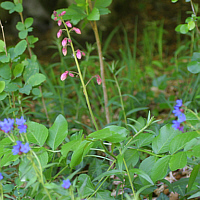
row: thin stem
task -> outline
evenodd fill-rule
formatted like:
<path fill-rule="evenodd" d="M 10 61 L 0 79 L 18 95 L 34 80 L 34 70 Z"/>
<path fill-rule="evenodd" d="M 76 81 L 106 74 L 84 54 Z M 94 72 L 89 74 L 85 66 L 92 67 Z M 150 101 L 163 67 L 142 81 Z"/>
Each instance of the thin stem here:
<path fill-rule="evenodd" d="M 1 197 L 0 195 L 0 200 L 3 200 L 4 199 L 3 194 L 3 188 L 0 180 L 0 191 Z"/>
<path fill-rule="evenodd" d="M 123 101 L 120 87 L 117 79 L 115 74 L 113 74 L 115 80 L 118 90 L 118 91 L 120 98 L 121 105 L 124 117 L 126 128 L 127 126 L 127 120 L 125 111 Z"/>
<path fill-rule="evenodd" d="M 195 10 L 192 0 L 190 0 L 192 10 L 194 15 L 197 16 Z M 198 34 L 200 34 L 200 30 L 198 29 L 198 25 L 196 21 L 195 20 L 195 24 Z"/>
<path fill-rule="evenodd" d="M 76 64 L 80 79 L 83 89 L 83 94 L 84 92 L 85 97 L 88 107 L 92 120 L 96 130 L 98 130 L 98 127 L 93 113 L 89 99 L 85 84 L 83 78 L 80 68 L 78 60 L 77 60 L 75 52 L 71 37 L 70 38 L 70 34 L 67 26 L 64 22 L 63 20 L 64 27 L 65 25 L 65 30 L 67 31 L 68 39 L 70 39 L 71 41 L 70 43 L 72 51 L 74 58 Z"/>
<path fill-rule="evenodd" d="M 7 57 L 7 52 L 6 43 L 4 31 L 3 26 L 1 22 L 1 21 L 0 19 L 0 24 L 2 31 L 3 38 L 4 42 L 4 47 L 6 54 Z"/>

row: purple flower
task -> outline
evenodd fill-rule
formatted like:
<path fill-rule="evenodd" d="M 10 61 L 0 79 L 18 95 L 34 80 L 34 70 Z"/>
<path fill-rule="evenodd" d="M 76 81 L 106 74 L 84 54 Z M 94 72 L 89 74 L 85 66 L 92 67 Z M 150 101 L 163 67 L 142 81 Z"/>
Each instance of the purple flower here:
<path fill-rule="evenodd" d="M 65 180 L 63 180 L 63 182 L 62 187 L 66 189 L 68 189 L 71 185 L 71 183 L 69 179 Z"/>
<path fill-rule="evenodd" d="M 171 122 L 173 123 L 172 127 L 175 129 L 178 129 L 180 127 L 180 123 L 178 121 L 174 120 Z"/>
<path fill-rule="evenodd" d="M 27 142 L 25 145 L 21 143 L 23 142 L 20 141 L 15 142 L 18 144 L 14 146 L 13 145 L 12 153 L 13 151 L 13 155 L 18 155 L 16 154 L 21 155 L 23 153 L 28 153 L 28 152 L 30 149 L 29 145 Z"/>
<path fill-rule="evenodd" d="M 182 99 L 178 100 L 176 100 L 177 105 L 176 103 L 176 105 L 177 107 L 181 107 L 182 105 Z"/>
<path fill-rule="evenodd" d="M 0 173 L 0 180 L 4 179 L 3 178 L 3 176 L 1 172 Z"/>
<path fill-rule="evenodd" d="M 179 108 L 180 107 L 177 107 L 175 106 L 173 111 L 172 111 L 177 118 L 181 113 L 182 113 Z"/>
<path fill-rule="evenodd" d="M 27 125 L 20 125 L 19 127 L 18 125 L 19 133 L 26 133 Z"/>
<path fill-rule="evenodd" d="M 19 133 L 26 133 L 27 125 L 24 124 L 26 121 L 22 115 L 20 119 L 16 118 L 16 124 L 18 125 Z"/>
<path fill-rule="evenodd" d="M 7 118 L 9 119 L 3 119 L 5 120 L 0 122 L 0 126 L 1 130 L 5 132 L 6 133 L 10 132 L 14 127 L 13 124 L 14 126 L 14 119 L 13 119 Z"/>
<path fill-rule="evenodd" d="M 184 122 L 185 120 L 186 122 L 186 117 L 184 113 L 180 113 L 182 114 L 178 115 L 178 120 L 176 120 L 180 123 Z"/>
<path fill-rule="evenodd" d="M 22 115 L 20 119 L 16 118 L 16 124 L 20 126 L 20 125 L 24 125 L 24 124 L 26 121 Z"/>

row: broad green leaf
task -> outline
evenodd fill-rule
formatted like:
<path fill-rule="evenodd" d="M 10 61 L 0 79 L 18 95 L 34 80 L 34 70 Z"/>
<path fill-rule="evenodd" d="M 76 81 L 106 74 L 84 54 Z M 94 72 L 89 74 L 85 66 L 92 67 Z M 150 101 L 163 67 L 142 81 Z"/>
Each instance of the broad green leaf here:
<path fill-rule="evenodd" d="M 151 184 L 154 185 L 153 181 L 151 179 L 147 173 L 146 174 L 143 170 L 136 168 L 132 168 L 134 169 L 129 170 L 130 174 L 133 173 L 138 175 L 147 181 Z"/>
<path fill-rule="evenodd" d="M 84 197 L 89 195 L 93 193 L 95 190 L 95 188 L 91 181 L 90 177 L 86 174 L 81 174 L 78 178 L 78 187 L 79 195 L 80 197 Z"/>
<path fill-rule="evenodd" d="M 188 183 L 187 192 L 187 193 L 191 191 L 193 185 L 196 179 L 200 168 L 200 164 L 195 166 L 194 167 L 190 175 Z"/>
<path fill-rule="evenodd" d="M 171 0 L 172 3 L 175 3 L 179 0 Z"/>
<path fill-rule="evenodd" d="M 0 93 L 2 93 L 5 87 L 5 81 L 0 81 Z"/>
<path fill-rule="evenodd" d="M 1 94 L 0 92 L 0 100 L 4 100 L 8 94 L 6 92 L 2 92 Z"/>
<path fill-rule="evenodd" d="M 184 168 L 186 166 L 187 162 L 187 157 L 186 152 L 179 152 L 173 155 L 172 156 L 169 163 L 169 168 L 170 166 L 171 171 L 175 171 L 175 170 Z"/>
<path fill-rule="evenodd" d="M 0 53 L 0 62 L 3 63 L 8 63 L 10 60 L 10 54 L 9 52 L 6 56 L 6 53 L 2 52 L 4 53 Z"/>
<path fill-rule="evenodd" d="M 30 18 L 26 18 L 25 22 L 23 23 L 25 23 L 25 27 L 28 28 L 31 26 L 32 26 L 33 22 L 33 18 L 29 17 Z"/>
<path fill-rule="evenodd" d="M 25 30 L 25 27 L 23 23 L 22 22 L 18 22 L 16 26 L 17 30 L 21 31 Z"/>
<path fill-rule="evenodd" d="M 0 52 L 5 52 L 5 45 L 4 41 L 0 40 Z"/>
<path fill-rule="evenodd" d="M 23 12 L 23 7 L 21 3 L 18 3 L 14 8 L 15 11 L 21 13 L 19 12 Z"/>
<path fill-rule="evenodd" d="M 4 166 L 10 165 L 11 162 L 17 160 L 17 158 L 20 156 L 16 155 L 13 155 L 12 151 L 10 148 L 8 152 L 7 150 L 3 157 L 2 159 L 1 157 L 0 167 L 2 168 Z"/>
<path fill-rule="evenodd" d="M 124 156 L 125 161 L 128 168 L 131 167 L 131 168 L 135 166 L 137 163 L 139 159 L 139 154 L 137 150 L 133 149 L 129 149 L 125 151 Z"/>
<path fill-rule="evenodd" d="M 167 156 L 160 158 L 154 165 L 152 169 L 151 176 L 152 181 L 155 183 L 157 181 L 162 179 L 167 175 L 168 167 L 171 156 L 168 156 L 167 154 Z"/>
<path fill-rule="evenodd" d="M 115 198 L 111 196 L 111 191 L 106 190 L 100 191 L 102 190 L 98 190 L 98 192 L 96 194 L 96 199 L 101 200 L 106 200 L 104 199 L 109 200 L 115 200 Z"/>
<path fill-rule="evenodd" d="M 43 146 L 48 136 L 48 129 L 43 125 L 36 122 L 30 121 L 28 122 L 27 123 L 27 134 L 28 140 L 30 143 L 34 143 L 40 145 L 38 146 Z"/>
<path fill-rule="evenodd" d="M 135 143 L 134 141 L 134 143 L 138 149 L 139 148 L 145 146 L 151 143 L 155 136 L 153 134 L 147 133 L 142 133 L 140 134 L 134 138 Z"/>
<path fill-rule="evenodd" d="M 68 124 L 64 116 L 60 114 L 61 115 L 58 115 L 54 123 L 50 129 L 49 127 L 49 135 L 46 143 L 54 150 L 57 149 L 58 146 L 63 142 L 66 137 L 68 133 Z"/>
<path fill-rule="evenodd" d="M 94 181 L 93 182 L 97 180 L 99 180 L 104 177 L 113 175 L 122 174 L 124 175 L 126 173 L 124 171 L 116 170 L 111 170 L 106 172 L 105 172 L 100 175 L 92 180 Z"/>
<path fill-rule="evenodd" d="M 184 24 L 180 26 L 180 33 L 185 34 L 187 33 L 189 29 L 188 30 L 188 25 L 186 24 Z"/>
<path fill-rule="evenodd" d="M 24 85 L 24 87 L 20 88 L 19 91 L 20 93 L 28 95 L 30 94 L 32 87 L 29 83 L 28 85 Z"/>
<path fill-rule="evenodd" d="M 153 151 L 157 154 L 164 153 L 169 151 L 169 145 L 172 139 L 176 136 L 182 133 L 181 131 L 177 130 L 174 129 L 171 124 L 168 124 L 164 126 L 160 129 L 159 134 L 158 136 L 153 139 L 152 143 L 152 147 Z"/>
<path fill-rule="evenodd" d="M 31 76 L 30 77 L 27 81 L 27 84 L 29 84 L 33 86 L 33 87 L 39 85 L 46 80 L 46 76 L 40 73 L 37 73 Z"/>
<path fill-rule="evenodd" d="M 94 7 L 92 11 L 87 17 L 88 20 L 93 21 L 101 19 L 100 18 L 99 10 L 95 7 Z"/>
<path fill-rule="evenodd" d="M 195 22 L 194 21 L 190 21 L 189 23 L 188 21 L 188 28 L 189 30 L 193 30 L 195 27 Z"/>
<path fill-rule="evenodd" d="M 19 38 L 21 39 L 25 39 L 27 37 L 28 33 L 28 31 L 26 30 L 22 30 L 24 31 L 20 31 L 18 34 Z"/>
<path fill-rule="evenodd" d="M 96 0 L 95 3 L 95 7 L 99 8 L 100 7 L 108 7 L 112 2 L 112 0 Z"/>
<path fill-rule="evenodd" d="M 11 2 L 7 1 L 1 3 L 1 7 L 5 9 L 6 10 L 10 10 L 14 8 L 15 6 L 15 4 Z"/>
<path fill-rule="evenodd" d="M 198 145 L 194 145 L 196 146 L 192 147 L 192 152 L 190 152 L 192 156 L 199 157 L 200 157 L 200 144 Z M 199 140 L 199 139 L 198 138 L 198 140 Z"/>
<path fill-rule="evenodd" d="M 27 44 L 26 40 L 22 40 L 15 46 L 14 50 L 15 56 L 16 57 L 24 53 L 25 49 L 26 51 Z"/>
<path fill-rule="evenodd" d="M 104 128 L 104 129 L 97 131 L 94 132 L 88 135 L 87 138 L 102 139 L 104 139 L 112 135 L 111 131 L 107 128 Z"/>
<path fill-rule="evenodd" d="M 191 61 L 187 66 L 188 71 L 189 71 L 194 74 L 199 73 L 200 71 L 200 62 L 196 61 Z"/>
<path fill-rule="evenodd" d="M 200 197 L 200 192 L 198 192 L 194 194 L 187 198 L 187 199 L 191 199 L 198 198 Z"/>
<path fill-rule="evenodd" d="M 194 138 L 198 137 L 200 135 L 197 132 L 193 131 L 194 132 L 189 132 L 183 133 L 174 137 L 171 141 L 169 145 L 169 149 L 171 154 L 173 154 L 179 150 L 184 148 L 184 147 L 187 143 L 188 142 Z"/>
<path fill-rule="evenodd" d="M 104 139 L 107 140 L 109 142 L 116 143 L 121 142 L 126 139 L 126 135 L 127 136 L 129 132 L 126 128 L 118 126 L 113 125 L 105 127 L 105 129 L 109 129 L 111 132 L 112 133 L 111 136 L 110 136 Z"/>
<path fill-rule="evenodd" d="M 6 86 L 4 90 L 6 91 L 4 92 L 14 92 L 18 90 L 19 89 L 17 85 L 13 83 L 8 83 L 10 84 L 6 84 Z"/>
<path fill-rule="evenodd" d="M 22 73 L 24 69 L 24 65 L 21 63 L 17 64 L 14 68 L 13 73 L 14 77 L 19 77 Z"/>

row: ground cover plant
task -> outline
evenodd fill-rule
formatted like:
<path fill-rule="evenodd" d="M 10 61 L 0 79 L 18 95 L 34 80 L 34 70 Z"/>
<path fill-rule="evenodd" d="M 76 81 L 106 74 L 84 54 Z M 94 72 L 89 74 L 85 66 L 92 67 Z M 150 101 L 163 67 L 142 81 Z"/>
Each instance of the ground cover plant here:
<path fill-rule="evenodd" d="M 23 18 L 23 2 L 15 0 L 13 2 L 5 1 L 1 3 L 1 7 L 10 13 L 17 12 L 21 20 L 16 24 L 19 40 L 14 46 L 6 46 L 6 34 L 3 28 L 3 22 L 0 21 L 2 36 L 0 43 L 0 90 L 1 110 L 0 133 L 0 199 L 33 199 L 37 200 L 72 199 L 76 200 L 87 199 L 128 199 L 153 199 L 157 191 L 158 199 L 173 199 L 167 194 L 175 194 L 178 199 L 194 199 L 200 196 L 200 148 L 199 81 L 200 63 L 199 58 L 199 28 L 198 5 L 192 1 L 186 0 L 191 6 L 191 16 L 186 19 L 184 24 L 177 25 L 176 30 L 177 34 L 183 34 L 191 38 L 183 45 L 178 46 L 170 65 L 166 70 L 162 69 L 166 64 L 163 57 L 163 50 L 162 37 L 164 32 L 162 23 L 152 24 L 144 29 L 143 45 L 137 43 L 137 31 L 135 32 L 133 44 L 129 44 L 126 29 L 123 30 L 124 37 L 118 41 L 125 44 L 118 52 L 112 51 L 108 52 L 108 47 L 119 28 L 114 29 L 110 34 L 104 45 L 102 45 L 96 21 L 100 20 L 101 15 L 110 13 L 108 7 L 113 0 L 77 0 L 67 8 L 52 11 L 52 19 L 57 26 L 55 45 L 59 48 L 57 55 L 61 62 L 50 64 L 46 70 L 39 62 L 33 50 L 34 44 L 39 39 L 31 35 L 34 18 Z M 75 37 L 81 37 L 82 29 L 87 25 L 91 25 L 97 44 L 86 43 L 86 49 L 76 42 Z M 163 91 L 168 89 L 171 82 L 175 92 L 168 95 Z M 176 173 L 187 172 L 188 175 L 177 180 Z M 158 54 L 158 60 L 154 60 L 154 54 Z M 160 69 L 162 73 L 157 76 L 156 71 Z M 168 115 L 162 115 L 164 108 Z M 140 68 L 141 61 L 145 68 Z M 175 4 L 178 0 L 171 0 Z M 31 109 L 34 103 L 36 108 Z M 139 53 L 140 59 L 136 59 Z"/>

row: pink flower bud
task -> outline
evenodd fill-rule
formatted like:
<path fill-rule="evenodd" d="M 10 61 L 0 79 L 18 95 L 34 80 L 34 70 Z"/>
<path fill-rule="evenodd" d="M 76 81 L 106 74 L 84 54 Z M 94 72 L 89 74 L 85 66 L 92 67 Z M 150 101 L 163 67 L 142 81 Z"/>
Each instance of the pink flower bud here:
<path fill-rule="evenodd" d="M 74 27 L 73 29 L 77 34 L 81 34 L 81 32 L 79 28 Z"/>
<path fill-rule="evenodd" d="M 85 56 L 85 54 L 86 53 L 82 52 L 82 56 Z"/>
<path fill-rule="evenodd" d="M 99 75 L 96 75 L 96 79 L 99 86 L 100 85 L 102 81 Z"/>
<path fill-rule="evenodd" d="M 57 19 L 57 17 L 55 17 L 54 20 L 55 22 Z"/>
<path fill-rule="evenodd" d="M 57 16 L 57 12 L 55 11 L 53 11 L 54 18 L 55 17 Z"/>
<path fill-rule="evenodd" d="M 74 77 L 74 74 L 70 73 L 69 72 L 69 76 Z"/>
<path fill-rule="evenodd" d="M 71 28 L 72 26 L 72 25 L 68 20 L 66 23 L 67 27 Z"/>
<path fill-rule="evenodd" d="M 78 48 L 76 55 L 77 58 L 80 59 L 81 59 L 82 55 L 80 50 Z"/>
<path fill-rule="evenodd" d="M 59 38 L 62 34 L 62 29 L 60 29 L 57 33 L 57 38 Z"/>
<path fill-rule="evenodd" d="M 66 56 L 67 54 L 67 48 L 65 47 L 63 47 L 62 50 L 63 55 Z"/>
<path fill-rule="evenodd" d="M 59 17 L 61 17 L 61 14 L 58 14 Z"/>
<path fill-rule="evenodd" d="M 65 15 L 66 13 L 66 11 L 62 11 L 61 16 Z"/>
<path fill-rule="evenodd" d="M 58 26 L 61 26 L 62 22 L 61 20 L 58 20 Z"/>
<path fill-rule="evenodd" d="M 67 40 L 69 40 L 65 37 L 62 41 L 62 45 L 64 48 L 67 44 Z"/>
<path fill-rule="evenodd" d="M 62 82 L 63 81 L 66 79 L 69 72 L 70 71 L 65 71 L 61 76 L 60 78 Z"/>
<path fill-rule="evenodd" d="M 71 39 L 68 39 L 68 42 L 71 43 Z"/>

